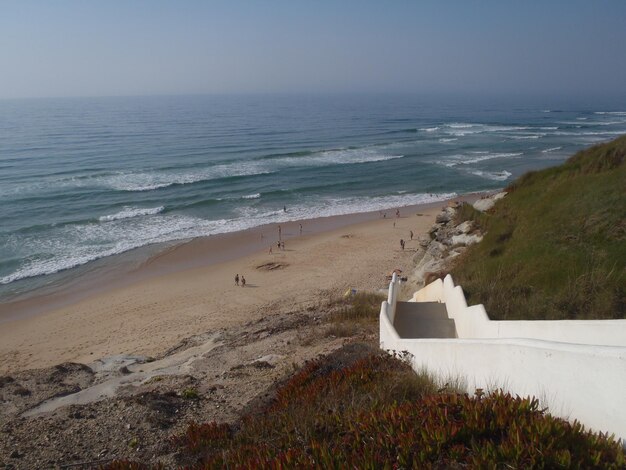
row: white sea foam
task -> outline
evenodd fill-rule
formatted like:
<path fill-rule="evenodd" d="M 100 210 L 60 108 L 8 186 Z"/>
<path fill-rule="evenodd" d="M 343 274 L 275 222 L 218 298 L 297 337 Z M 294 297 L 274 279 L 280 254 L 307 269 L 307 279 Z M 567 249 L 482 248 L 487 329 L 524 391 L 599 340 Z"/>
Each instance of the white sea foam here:
<path fill-rule="evenodd" d="M 599 111 L 594 113 L 594 114 L 603 115 L 626 115 L 626 111 L 616 111 L 602 112 Z"/>
<path fill-rule="evenodd" d="M 356 213 L 370 212 L 405 206 L 430 203 L 452 198 L 456 196 L 456 193 L 432 193 L 406 194 L 372 197 L 328 198 L 313 204 L 300 206 L 290 210 L 287 214 L 280 214 L 280 218 L 285 217 L 285 220 L 295 220 L 303 218 L 313 218 Z"/>
<path fill-rule="evenodd" d="M 420 128 L 419 130 L 427 132 L 434 132 L 440 129 L 438 126 L 434 126 L 436 127 L 424 128 Z"/>
<path fill-rule="evenodd" d="M 626 120 L 619 120 L 617 121 L 614 120 L 610 121 L 591 121 L 586 123 L 582 123 L 585 127 L 602 126 L 618 125 L 622 124 L 626 124 Z M 563 121 L 562 124 L 572 125 L 576 125 L 577 127 L 581 127 L 580 125 L 581 123 L 577 121 Z"/>
<path fill-rule="evenodd" d="M 477 176 L 488 179 L 498 181 L 504 181 L 508 179 L 512 174 L 505 170 L 497 172 L 491 172 L 479 170 L 471 170 L 470 173 Z"/>
<path fill-rule="evenodd" d="M 98 223 L 58 226 L 41 238 L 34 235 L 9 240 L 8 244 L 17 244 L 33 255 L 18 270 L 0 278 L 0 284 L 6 284 L 21 279 L 50 274 L 76 267 L 98 259 L 122 253 L 146 245 L 243 230 L 264 224 L 337 215 L 381 210 L 409 205 L 434 202 L 454 197 L 455 193 L 437 194 L 405 194 L 376 197 L 332 198 L 320 200 L 315 198 L 299 206 L 290 207 L 288 212 L 247 207 L 241 209 L 239 217 L 229 219 L 209 220 L 177 214 L 157 214 L 153 217 L 133 217 L 112 219 L 105 224 Z"/>
<path fill-rule="evenodd" d="M 245 195 L 240 198 L 244 199 L 257 199 L 261 197 L 261 194 L 259 193 L 254 193 L 256 194 Z"/>
<path fill-rule="evenodd" d="M 540 139 L 539 138 L 546 135 L 547 134 L 542 134 L 522 135 L 514 135 L 508 136 L 511 138 L 515 140 Z"/>
<path fill-rule="evenodd" d="M 441 138 L 440 137 L 439 142 L 446 143 L 456 141 L 458 141 L 458 138 Z"/>
<path fill-rule="evenodd" d="M 466 165 L 480 162 L 486 160 L 501 158 L 516 158 L 524 154 L 523 152 L 513 153 L 484 153 L 474 152 L 471 156 L 463 154 L 452 155 L 443 160 L 438 163 L 448 167 L 453 167 L 459 165 Z"/>
<path fill-rule="evenodd" d="M 477 157 L 466 160 L 461 163 L 467 164 L 476 163 L 485 160 L 500 158 L 516 158 L 524 154 L 522 151 L 517 153 L 499 153 L 487 154 Z"/>
<path fill-rule="evenodd" d="M 625 131 L 584 131 L 574 132 L 560 131 L 553 134 L 555 135 L 578 136 L 602 136 L 621 135 L 626 133 Z"/>
<path fill-rule="evenodd" d="M 159 213 L 164 210 L 164 206 L 160 206 L 155 208 L 142 208 L 124 207 L 121 211 L 114 214 L 99 217 L 100 222 L 105 222 L 135 217 L 149 215 L 154 215 Z"/>
<path fill-rule="evenodd" d="M 39 254 L 31 257 L 20 269 L 0 279 L 0 284 L 5 284 L 20 279 L 54 273 L 82 265 L 101 258 L 125 252 L 149 244 L 187 238 L 188 234 L 202 230 L 203 220 L 194 218 L 174 215 L 163 215 L 150 218 L 130 218 L 113 220 L 105 224 L 95 223 L 83 225 L 68 225 L 56 228 L 46 235 L 45 239 L 34 237 L 23 237 L 22 244 L 29 252 Z"/>
<path fill-rule="evenodd" d="M 273 172 L 260 162 L 236 162 L 236 163 L 219 165 L 197 170 L 182 172 L 169 172 L 157 171 L 149 173 L 119 173 L 101 178 L 102 184 L 116 190 L 125 191 L 148 191 L 168 187 L 174 185 L 178 185 L 189 184 L 223 178 L 241 176 L 250 176 L 268 174 Z"/>
<path fill-rule="evenodd" d="M 617 121 L 601 121 L 599 122 L 597 121 L 589 124 L 596 126 L 595 125 L 601 126 L 618 125 L 626 124 L 626 120 L 621 120 Z"/>
<path fill-rule="evenodd" d="M 476 123 L 451 123 L 445 125 L 443 131 L 450 135 L 459 137 L 473 134 L 492 133 L 511 132 L 528 130 L 532 128 L 525 126 L 514 126 L 492 125 Z"/>
<path fill-rule="evenodd" d="M 280 167 L 290 166 L 295 167 L 318 166 L 355 164 L 385 161 L 404 157 L 404 155 L 400 155 L 384 153 L 378 148 L 373 147 L 371 148 L 341 149 L 321 151 L 308 156 L 300 157 L 285 157 L 272 160 L 273 165 Z"/>
<path fill-rule="evenodd" d="M 542 153 L 548 153 L 553 152 L 559 150 L 560 150 L 563 148 L 560 146 L 556 147 L 550 148 L 543 150 L 542 149 Z"/>
<path fill-rule="evenodd" d="M 183 172 L 168 172 L 160 171 L 136 173 L 119 173 L 98 178 L 99 184 L 116 190 L 137 192 L 154 190 L 176 185 L 189 184 L 223 178 L 242 176 L 253 176 L 273 173 L 285 167 L 299 167 L 354 164 L 385 161 L 404 157 L 400 155 L 382 153 L 378 148 L 361 148 L 359 149 L 344 149 L 321 151 L 308 156 L 296 157 L 286 157 L 264 160 L 235 162 L 230 164 L 217 165 L 201 169 Z"/>

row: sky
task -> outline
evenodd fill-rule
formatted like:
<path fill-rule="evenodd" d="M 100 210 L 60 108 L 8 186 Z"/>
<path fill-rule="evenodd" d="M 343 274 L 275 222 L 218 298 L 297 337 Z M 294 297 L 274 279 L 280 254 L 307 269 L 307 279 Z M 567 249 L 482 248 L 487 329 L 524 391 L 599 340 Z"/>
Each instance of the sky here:
<path fill-rule="evenodd" d="M 626 94 L 626 0 L 431 0 L 205 0 L 201 1 L 119 0 L 42 1 L 23 0 L 0 1 L 0 98 L 179 94 L 274 93 L 490 93 L 513 94 Z"/>

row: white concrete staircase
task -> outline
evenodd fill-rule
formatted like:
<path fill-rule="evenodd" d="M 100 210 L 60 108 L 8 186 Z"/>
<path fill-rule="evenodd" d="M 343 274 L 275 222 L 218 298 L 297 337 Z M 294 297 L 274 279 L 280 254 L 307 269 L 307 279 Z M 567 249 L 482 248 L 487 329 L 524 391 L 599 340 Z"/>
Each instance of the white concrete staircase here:
<path fill-rule="evenodd" d="M 467 391 L 471 393 L 478 388 L 489 390 L 500 388 L 522 396 L 535 396 L 555 415 L 568 419 L 577 419 L 593 430 L 612 433 L 626 446 L 626 320 L 582 320 L 492 321 L 482 305 L 468 306 L 461 287 L 456 286 L 449 275 L 443 280 L 438 280 L 415 292 L 409 302 L 398 302 L 399 280 L 394 273 L 388 294 L 388 300 L 382 303 L 380 317 L 380 347 L 388 351 L 407 352 L 414 370 L 426 370 L 445 380 L 459 380 L 467 384 Z"/>
<path fill-rule="evenodd" d="M 457 338 L 454 320 L 448 318 L 446 307 L 445 303 L 433 302 L 396 302 L 396 313 L 393 324 L 396 331 L 401 338 Z"/>

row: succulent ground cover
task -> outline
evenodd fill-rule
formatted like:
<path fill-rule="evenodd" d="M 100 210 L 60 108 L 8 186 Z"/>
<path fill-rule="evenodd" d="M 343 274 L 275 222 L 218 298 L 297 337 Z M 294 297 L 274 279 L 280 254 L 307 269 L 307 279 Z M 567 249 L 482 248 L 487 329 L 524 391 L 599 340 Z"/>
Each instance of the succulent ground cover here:
<path fill-rule="evenodd" d="M 622 446 L 611 437 L 587 431 L 577 422 L 571 423 L 549 415 L 534 398 L 522 398 L 499 391 L 485 395 L 480 389 L 473 396 L 437 387 L 428 376 L 415 375 L 405 359 L 381 354 L 361 345 L 351 345 L 330 356 L 307 363 L 300 371 L 276 387 L 271 398 L 259 404 L 236 424 L 214 423 L 192 423 L 185 432 L 172 437 L 170 444 L 178 451 L 181 465 L 193 468 L 557 468 L 624 468 L 626 460 Z M 121 460 L 110 465 L 109 469 L 145 468 L 139 464 Z"/>

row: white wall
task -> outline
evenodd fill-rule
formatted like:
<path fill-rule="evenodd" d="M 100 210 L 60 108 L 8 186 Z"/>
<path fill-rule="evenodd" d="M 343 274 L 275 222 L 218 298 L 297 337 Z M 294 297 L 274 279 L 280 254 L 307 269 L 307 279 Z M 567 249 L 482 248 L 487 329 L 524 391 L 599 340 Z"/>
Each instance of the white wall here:
<path fill-rule="evenodd" d="M 613 433 L 626 443 L 626 320 L 586 321 L 531 322 L 490 321 L 482 305 L 467 307 L 462 290 L 449 276 L 443 282 L 437 281 L 414 294 L 412 301 L 445 301 L 449 317 L 455 320 L 459 339 L 404 339 L 399 337 L 388 314 L 395 306 L 383 301 L 380 317 L 380 344 L 383 349 L 410 352 L 415 370 L 426 369 L 443 378 L 464 379 L 470 392 L 478 388 L 489 389 L 500 388 L 522 396 L 535 396 L 555 415 L 570 419 L 577 419 L 593 430 Z M 396 284 L 392 282 L 389 289 L 395 293 L 387 300 L 395 299 Z"/>
<path fill-rule="evenodd" d="M 461 286 L 455 286 L 452 278 L 449 274 L 443 282 L 437 280 L 414 294 L 412 301 L 436 301 L 445 302 L 449 317 L 455 320 L 458 338 L 530 338 L 569 343 L 611 346 L 626 346 L 626 320 L 556 320 L 534 321 L 496 321 L 490 320 L 483 306 L 479 305 L 468 307 Z"/>

